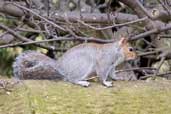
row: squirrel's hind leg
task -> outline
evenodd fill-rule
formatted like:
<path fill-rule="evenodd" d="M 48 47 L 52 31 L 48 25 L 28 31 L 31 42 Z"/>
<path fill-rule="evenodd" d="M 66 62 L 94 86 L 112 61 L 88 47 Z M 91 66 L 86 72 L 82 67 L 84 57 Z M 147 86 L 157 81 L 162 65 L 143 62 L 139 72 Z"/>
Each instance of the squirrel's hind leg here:
<path fill-rule="evenodd" d="M 94 64 L 90 65 L 87 71 L 87 72 L 82 73 L 85 75 L 81 76 L 76 76 L 75 79 L 71 78 L 68 80 L 70 82 L 75 84 L 80 85 L 84 87 L 88 87 L 90 84 L 90 82 L 86 81 L 89 76 L 94 72 L 95 72 L 94 68 Z M 70 76 L 73 77 L 75 76 Z M 81 72 L 80 74 L 82 74 Z M 82 71 L 83 71 L 83 70 L 82 69 Z M 79 75 L 79 74 L 78 73 L 78 75 Z"/>
<path fill-rule="evenodd" d="M 88 87 L 90 84 L 90 82 L 86 81 L 76 81 L 72 83 L 79 85 L 80 85 L 84 87 Z"/>

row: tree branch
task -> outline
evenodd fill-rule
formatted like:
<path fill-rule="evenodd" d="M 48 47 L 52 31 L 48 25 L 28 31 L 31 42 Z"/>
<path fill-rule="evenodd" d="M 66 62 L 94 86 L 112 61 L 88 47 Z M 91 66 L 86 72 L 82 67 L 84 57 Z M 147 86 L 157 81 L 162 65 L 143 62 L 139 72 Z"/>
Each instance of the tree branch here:
<path fill-rule="evenodd" d="M 28 39 L 25 37 L 17 33 L 13 30 L 2 24 L 0 24 L 0 28 L 1 28 L 7 31 L 14 36 L 20 40 L 26 42 L 33 41 L 29 39 Z M 54 50 L 54 48 L 49 46 L 50 47 L 40 44 L 34 44 L 37 46 L 50 50 Z"/>

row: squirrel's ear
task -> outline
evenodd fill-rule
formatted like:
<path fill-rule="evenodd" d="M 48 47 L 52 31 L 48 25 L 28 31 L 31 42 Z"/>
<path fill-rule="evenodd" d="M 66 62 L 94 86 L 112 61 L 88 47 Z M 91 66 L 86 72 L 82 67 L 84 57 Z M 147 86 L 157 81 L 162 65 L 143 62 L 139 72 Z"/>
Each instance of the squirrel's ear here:
<path fill-rule="evenodd" d="M 126 44 L 128 40 L 127 38 L 123 37 L 122 37 L 119 42 L 119 44 L 120 46 Z"/>

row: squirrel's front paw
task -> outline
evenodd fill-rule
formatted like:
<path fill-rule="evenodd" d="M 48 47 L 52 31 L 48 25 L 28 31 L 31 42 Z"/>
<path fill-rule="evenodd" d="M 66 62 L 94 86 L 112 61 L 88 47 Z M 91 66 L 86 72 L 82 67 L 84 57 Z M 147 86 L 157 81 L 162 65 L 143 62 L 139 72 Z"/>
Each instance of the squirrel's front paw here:
<path fill-rule="evenodd" d="M 103 81 L 103 84 L 107 87 L 112 87 L 112 81 Z"/>

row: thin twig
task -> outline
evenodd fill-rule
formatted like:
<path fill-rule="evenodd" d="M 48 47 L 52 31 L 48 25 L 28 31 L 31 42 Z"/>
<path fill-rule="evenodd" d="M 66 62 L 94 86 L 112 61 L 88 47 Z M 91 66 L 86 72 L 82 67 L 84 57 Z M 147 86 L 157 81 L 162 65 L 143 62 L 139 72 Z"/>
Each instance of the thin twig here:
<path fill-rule="evenodd" d="M 168 50 L 170 48 L 160 48 L 156 49 L 153 51 L 146 52 L 138 54 L 138 56 L 145 56 L 155 54 L 161 52 L 165 50 Z"/>
<path fill-rule="evenodd" d="M 160 38 L 171 38 L 171 37 L 170 33 L 169 35 L 159 35 Z"/>
<path fill-rule="evenodd" d="M 138 67 L 140 68 L 135 68 L 127 69 L 119 70 L 115 71 L 115 73 L 124 72 L 137 70 L 156 70 L 156 68 L 146 67 Z"/>
<path fill-rule="evenodd" d="M 171 17 L 171 14 L 170 9 L 166 6 L 168 5 L 165 5 L 163 1 L 159 0 L 157 0 L 167 12 Z"/>
<path fill-rule="evenodd" d="M 46 33 L 46 31 L 37 30 L 31 29 L 19 28 L 15 29 L 18 31 L 28 32 L 39 33 Z"/>
<path fill-rule="evenodd" d="M 159 77 L 165 77 L 163 76 L 171 74 L 171 71 L 168 72 L 159 74 L 154 74 Z M 145 79 L 150 77 L 154 77 L 154 75 L 148 75 L 140 77 L 140 79 Z"/>
<path fill-rule="evenodd" d="M 146 67 L 141 67 L 139 68 L 133 68 L 129 69 L 117 70 L 114 72 L 117 73 L 124 72 L 138 70 L 156 70 L 156 68 Z M 91 80 L 97 78 L 99 76 L 94 76 L 92 77 L 89 78 L 85 80 L 88 80 L 86 81 Z"/>
<path fill-rule="evenodd" d="M 164 62 L 164 61 L 166 57 L 162 57 L 160 61 L 157 69 L 154 75 L 153 76 L 154 79 L 157 74 L 158 74 L 161 67 Z"/>
<path fill-rule="evenodd" d="M 86 40 L 87 41 L 91 41 L 99 43 L 109 43 L 113 41 L 114 40 L 103 40 L 94 38 L 80 37 L 75 38 L 73 37 L 67 38 L 69 37 L 58 37 L 53 39 L 49 39 L 38 41 L 33 41 L 23 42 L 25 43 L 22 42 L 10 44 L 2 45 L 0 47 L 1 48 L 13 47 L 27 45 L 35 44 L 48 42 L 63 41 L 70 41 L 74 40 L 85 41 Z M 60 50 L 58 49 L 53 49 L 56 50 Z"/>
<path fill-rule="evenodd" d="M 144 21 L 149 18 L 145 17 L 143 18 L 132 21 L 124 23 L 118 24 L 113 25 L 105 27 L 99 27 L 99 28 L 92 26 L 91 25 L 84 22 L 85 21 L 77 20 L 77 21 L 86 26 L 92 29 L 97 30 L 103 30 L 110 29 L 114 27 L 120 27 L 125 26 L 136 23 Z"/>
<path fill-rule="evenodd" d="M 146 37 L 147 36 L 157 33 L 158 33 L 169 30 L 171 29 L 171 24 L 167 24 L 166 26 L 162 27 L 159 29 L 153 29 L 145 32 L 137 35 L 130 38 L 130 40 L 135 40 Z"/>
<path fill-rule="evenodd" d="M 33 40 L 28 39 L 25 37 L 19 34 L 13 30 L 2 24 L 0 24 L 0 28 L 1 28 L 7 31 L 14 36 L 20 40 L 26 42 L 30 42 Z M 37 46 L 50 50 L 54 50 L 54 47 L 50 46 L 52 47 L 49 46 L 46 46 L 42 44 L 34 44 Z"/>
<path fill-rule="evenodd" d="M 33 14 L 46 22 L 52 25 L 57 28 L 62 29 L 60 30 L 66 31 L 64 28 L 49 20 L 44 17 L 29 9 L 23 6 L 19 5 L 15 3 L 10 3 L 16 6 L 29 12 Z"/>

